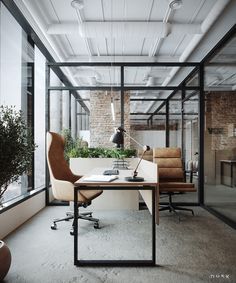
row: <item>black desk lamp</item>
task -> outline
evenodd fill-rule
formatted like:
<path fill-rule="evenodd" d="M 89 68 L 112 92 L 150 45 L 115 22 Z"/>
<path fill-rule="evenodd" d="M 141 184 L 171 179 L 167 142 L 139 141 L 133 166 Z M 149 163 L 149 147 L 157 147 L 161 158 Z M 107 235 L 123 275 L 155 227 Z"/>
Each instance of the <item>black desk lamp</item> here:
<path fill-rule="evenodd" d="M 127 177 L 125 179 L 126 181 L 135 182 L 143 182 L 144 180 L 144 178 L 143 177 L 139 177 L 137 176 L 138 174 L 137 170 L 142 160 L 145 153 L 150 150 L 150 147 L 147 145 L 142 145 L 128 134 L 127 133 L 123 128 L 119 127 L 116 129 L 116 133 L 112 135 L 111 139 L 110 139 L 112 142 L 117 144 L 117 147 L 120 147 L 123 143 L 124 145 L 124 134 L 134 141 L 137 144 L 143 148 L 143 152 L 141 157 L 133 173 L 133 176 Z"/>

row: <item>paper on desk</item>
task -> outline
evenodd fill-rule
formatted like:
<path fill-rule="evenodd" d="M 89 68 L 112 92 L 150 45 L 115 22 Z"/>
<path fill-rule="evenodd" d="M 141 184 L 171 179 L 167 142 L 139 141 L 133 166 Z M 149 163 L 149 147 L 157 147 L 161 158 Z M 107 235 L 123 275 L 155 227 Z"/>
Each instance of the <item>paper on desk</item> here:
<path fill-rule="evenodd" d="M 84 178 L 83 177 L 83 181 L 92 182 L 108 182 L 112 181 L 119 178 L 118 177 L 117 175 L 92 175 Z"/>

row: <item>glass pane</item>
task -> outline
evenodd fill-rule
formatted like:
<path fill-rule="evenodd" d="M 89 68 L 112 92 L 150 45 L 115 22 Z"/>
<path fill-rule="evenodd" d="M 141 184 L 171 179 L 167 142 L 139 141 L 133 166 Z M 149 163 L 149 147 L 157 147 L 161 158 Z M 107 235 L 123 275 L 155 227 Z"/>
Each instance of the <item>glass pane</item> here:
<path fill-rule="evenodd" d="M 204 174 L 205 178 L 205 203 L 212 208 L 229 218 L 235 221 L 236 219 L 236 194 L 235 190 L 236 180 L 236 160 L 236 127 L 235 123 L 236 95 L 236 91 L 228 92 L 219 91 L 221 92 L 210 92 L 206 93 L 206 108 L 205 117 L 206 121 L 205 136 L 205 151 L 204 166 L 205 170 Z"/>
<path fill-rule="evenodd" d="M 35 48 L 35 85 L 34 112 L 35 115 L 34 120 L 35 125 L 34 128 L 35 142 L 37 145 L 34 156 L 35 183 L 34 184 L 35 188 L 40 188 L 45 187 L 45 168 L 46 164 L 45 155 L 45 118 L 44 120 L 45 114 L 45 92 L 46 94 L 45 85 L 45 65 L 46 61 L 43 55 L 36 46 Z"/>
<path fill-rule="evenodd" d="M 161 118 L 160 115 L 162 109 L 159 109 L 165 100 L 160 98 L 158 91 L 142 90 L 128 92 L 130 93 L 130 123 L 132 136 L 141 144 L 145 145 L 149 145 L 151 148 L 156 147 L 164 146 L 165 142 L 165 115 L 163 120 L 163 114 Z M 132 146 L 137 149 L 140 154 L 142 150 L 141 146 L 134 143 L 132 143 Z M 151 154 L 150 161 L 152 158 Z"/>
<path fill-rule="evenodd" d="M 204 172 L 205 204 L 221 214 L 236 222 L 236 192 L 235 188 L 236 182 L 236 132 L 236 111 L 235 113 L 236 105 L 236 36 L 235 34 L 221 49 L 217 51 L 206 66 L 205 71 L 205 129 Z"/>
<path fill-rule="evenodd" d="M 182 131 L 182 115 L 181 117 L 182 109 L 181 111 L 182 107 L 181 93 L 179 92 L 177 92 L 169 101 L 169 146 L 172 147 L 179 147 L 181 148 L 182 139 L 181 135 Z"/>
<path fill-rule="evenodd" d="M 188 99 L 183 103 L 183 156 L 183 162 L 185 165 L 186 174 L 186 178 L 187 182 L 191 182 L 194 183 L 196 189 L 198 189 L 198 161 L 199 139 L 199 132 L 198 115 L 199 101 L 198 96 L 198 92 L 194 91 L 186 91 L 185 95 Z M 186 193 L 186 201 L 191 202 L 197 202 L 198 198 L 198 193 L 197 192 L 193 193 Z"/>
<path fill-rule="evenodd" d="M 27 35 L 3 4 L 1 3 L 1 10 L 0 18 L 1 16 L 0 35 L 0 48 L 1 52 L 0 57 L 0 105 L 14 106 L 16 110 L 22 110 L 25 118 L 29 127 L 34 128 L 32 127 L 33 117 L 33 104 L 34 88 L 33 84 L 34 80 L 33 76 L 34 74 L 34 49 L 30 43 L 28 42 Z M 28 175 L 22 175 L 17 182 L 9 185 L 7 190 L 4 194 L 4 201 L 7 201 L 23 194 L 32 189 L 33 184 L 32 173 L 31 171 Z"/>

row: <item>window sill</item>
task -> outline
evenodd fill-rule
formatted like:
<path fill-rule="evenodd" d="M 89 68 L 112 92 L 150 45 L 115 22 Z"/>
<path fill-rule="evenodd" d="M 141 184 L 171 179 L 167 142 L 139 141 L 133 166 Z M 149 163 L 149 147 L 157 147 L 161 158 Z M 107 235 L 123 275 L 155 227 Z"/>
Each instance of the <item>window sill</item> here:
<path fill-rule="evenodd" d="M 0 206 L 0 214 L 12 208 L 29 199 L 42 192 L 46 190 L 46 188 L 42 188 L 38 189 L 35 189 L 20 196 L 15 198 L 14 199 L 7 202 L 6 202 Z"/>

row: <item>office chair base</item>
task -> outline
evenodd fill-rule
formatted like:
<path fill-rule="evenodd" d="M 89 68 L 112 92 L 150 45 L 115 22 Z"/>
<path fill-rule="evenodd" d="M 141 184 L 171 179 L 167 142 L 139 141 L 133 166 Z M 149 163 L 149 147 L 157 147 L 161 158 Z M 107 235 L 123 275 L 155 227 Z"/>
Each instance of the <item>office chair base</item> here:
<path fill-rule="evenodd" d="M 90 221 L 94 222 L 94 229 L 99 229 L 99 219 L 95 218 L 92 217 L 92 212 L 84 212 L 79 214 L 78 219 L 81 219 Z M 53 220 L 53 224 L 51 225 L 51 229 L 53 230 L 57 230 L 57 222 L 66 221 L 70 221 L 68 220 L 74 219 L 74 215 L 73 212 L 67 212 L 66 215 L 66 217 L 58 219 Z M 74 222 L 73 220 L 72 228 L 70 232 L 71 235 L 74 235 L 74 231 L 73 226 L 74 226 Z"/>
<path fill-rule="evenodd" d="M 170 210 L 168 211 L 171 212 L 177 213 L 177 211 L 175 210 L 190 211 L 194 217 L 194 211 L 191 209 L 180 207 L 176 206 L 172 204 L 173 205 L 169 205 L 159 208 L 159 212 L 160 211 Z"/>
<path fill-rule="evenodd" d="M 194 212 L 193 210 L 189 208 L 185 208 L 177 206 L 172 203 L 172 195 L 174 194 L 168 194 L 169 198 L 169 204 L 159 208 L 159 211 L 164 211 L 169 210 L 169 212 L 173 212 L 174 213 L 178 216 L 180 222 L 180 217 L 178 213 L 177 214 L 177 210 L 180 211 L 187 211 L 191 212 L 194 217 Z"/>

